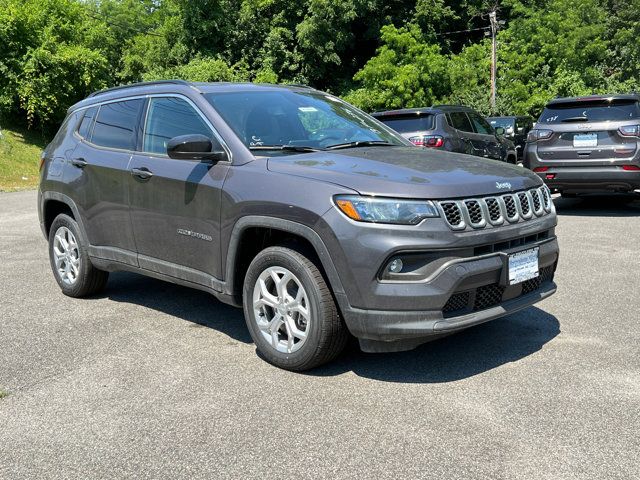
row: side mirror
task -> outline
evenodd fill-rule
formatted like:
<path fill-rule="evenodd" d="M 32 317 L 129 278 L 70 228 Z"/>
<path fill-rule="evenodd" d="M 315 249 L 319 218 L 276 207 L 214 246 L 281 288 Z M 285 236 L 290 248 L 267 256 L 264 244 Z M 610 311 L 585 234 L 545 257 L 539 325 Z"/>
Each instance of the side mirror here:
<path fill-rule="evenodd" d="M 495 130 L 496 135 L 500 135 L 500 136 L 504 135 L 505 131 L 506 130 L 502 127 L 496 127 Z"/>
<path fill-rule="evenodd" d="M 215 162 L 226 160 L 227 156 L 226 152 L 220 148 L 214 151 L 213 146 L 213 142 L 209 137 L 199 134 L 189 134 L 175 137 L 170 140 L 167 144 L 167 153 L 170 158 L 182 160 L 197 160 Z"/>

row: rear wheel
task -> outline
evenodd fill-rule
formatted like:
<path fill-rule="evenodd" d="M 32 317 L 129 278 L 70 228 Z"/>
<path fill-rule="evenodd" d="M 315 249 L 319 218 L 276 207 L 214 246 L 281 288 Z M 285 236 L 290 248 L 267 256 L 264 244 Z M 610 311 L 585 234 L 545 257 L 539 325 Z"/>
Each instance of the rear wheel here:
<path fill-rule="evenodd" d="M 97 293 L 105 287 L 109 276 L 108 272 L 96 269 L 91 263 L 77 224 L 74 219 L 64 213 L 55 218 L 49 232 L 49 253 L 51 266 L 56 280 L 64 294 L 73 297 L 83 297 Z"/>
<path fill-rule="evenodd" d="M 329 288 L 317 266 L 304 255 L 292 249 L 283 247 L 269 247 L 258 254 L 249 266 L 245 279 L 243 291 L 244 313 L 248 328 L 259 352 L 267 361 L 280 368 L 297 371 L 307 370 L 331 361 L 341 353 L 348 341 L 348 332 L 340 317 Z"/>

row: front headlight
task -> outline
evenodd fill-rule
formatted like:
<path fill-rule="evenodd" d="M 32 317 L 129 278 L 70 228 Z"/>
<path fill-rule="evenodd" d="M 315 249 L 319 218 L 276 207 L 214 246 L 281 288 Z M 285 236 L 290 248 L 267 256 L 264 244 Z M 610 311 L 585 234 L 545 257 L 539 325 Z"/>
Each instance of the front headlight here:
<path fill-rule="evenodd" d="M 353 220 L 374 223 L 396 224 L 409 225 L 416 225 L 426 218 L 439 216 L 437 208 L 431 201 L 423 200 L 409 200 L 360 196 L 356 195 L 339 195 L 334 198 L 336 206 L 346 215 Z"/>

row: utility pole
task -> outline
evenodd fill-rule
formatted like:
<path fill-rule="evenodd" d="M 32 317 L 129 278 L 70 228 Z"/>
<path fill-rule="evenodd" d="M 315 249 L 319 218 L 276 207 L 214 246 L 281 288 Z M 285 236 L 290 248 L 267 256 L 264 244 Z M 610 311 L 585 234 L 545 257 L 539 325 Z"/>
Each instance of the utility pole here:
<path fill-rule="evenodd" d="M 492 43 L 491 56 L 491 96 L 490 101 L 492 112 L 493 114 L 495 112 L 496 104 L 496 84 L 497 62 L 497 53 L 496 36 L 498 28 L 497 14 L 495 10 L 489 13 Z"/>

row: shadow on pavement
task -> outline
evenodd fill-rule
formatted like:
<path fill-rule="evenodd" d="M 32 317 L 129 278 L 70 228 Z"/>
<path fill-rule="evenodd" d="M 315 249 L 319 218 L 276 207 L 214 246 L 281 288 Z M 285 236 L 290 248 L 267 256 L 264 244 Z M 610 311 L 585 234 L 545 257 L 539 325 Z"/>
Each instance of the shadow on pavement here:
<path fill-rule="evenodd" d="M 252 342 L 244 320 L 242 310 L 219 302 L 214 296 L 205 292 L 177 285 L 136 274 L 125 272 L 111 273 L 106 290 L 98 297 L 139 305 L 180 318 L 192 323 L 194 327 L 208 327 L 219 331 L 238 341 L 245 343 Z"/>
<path fill-rule="evenodd" d="M 426 383 L 438 383 L 454 381 L 480 374 L 510 362 L 517 361 L 538 351 L 560 332 L 558 319 L 534 306 L 520 312 L 423 345 L 412 351 L 398 353 L 370 354 L 360 352 L 355 339 L 343 354 L 334 362 L 305 373 L 314 376 L 332 376 L 352 371 L 359 376 L 389 382 Z M 222 303 L 207 293 L 131 273 L 118 272 L 112 273 L 102 298 L 139 305 L 186 320 L 195 326 L 215 329 L 244 344 L 252 342 L 244 321 L 242 310 Z"/>
<path fill-rule="evenodd" d="M 563 216 L 594 216 L 625 217 L 640 216 L 640 195 L 613 195 L 605 196 L 601 195 L 585 196 L 587 195 L 575 198 L 564 198 L 558 197 L 554 198 L 554 202 L 558 215 Z"/>
<path fill-rule="evenodd" d="M 474 376 L 508 363 L 517 361 L 538 351 L 548 342 L 560 333 L 558 320 L 553 316 L 535 307 L 531 307 L 522 311 L 501 319 L 495 320 L 444 338 L 423 345 L 412 351 L 398 353 L 370 354 L 363 353 L 354 345 L 333 363 L 307 373 L 311 375 L 330 376 L 352 371 L 359 376 L 387 382 L 420 383 L 440 383 L 454 381 Z"/>

